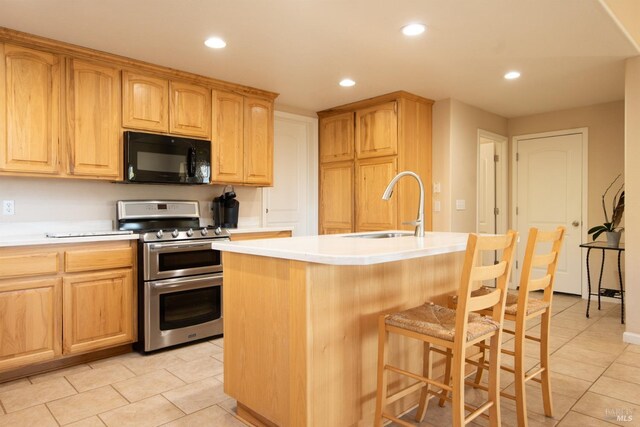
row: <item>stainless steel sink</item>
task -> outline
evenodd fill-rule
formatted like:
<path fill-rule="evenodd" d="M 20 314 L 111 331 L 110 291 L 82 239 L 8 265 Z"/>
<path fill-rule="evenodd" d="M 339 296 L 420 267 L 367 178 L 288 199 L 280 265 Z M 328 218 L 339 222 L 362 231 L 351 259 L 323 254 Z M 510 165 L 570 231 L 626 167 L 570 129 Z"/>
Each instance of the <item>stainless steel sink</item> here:
<path fill-rule="evenodd" d="M 413 236 L 414 234 L 410 232 L 377 232 L 375 233 L 360 234 L 352 235 L 348 235 L 343 237 L 354 238 L 380 239 L 387 238 L 395 238 L 402 237 Z"/>

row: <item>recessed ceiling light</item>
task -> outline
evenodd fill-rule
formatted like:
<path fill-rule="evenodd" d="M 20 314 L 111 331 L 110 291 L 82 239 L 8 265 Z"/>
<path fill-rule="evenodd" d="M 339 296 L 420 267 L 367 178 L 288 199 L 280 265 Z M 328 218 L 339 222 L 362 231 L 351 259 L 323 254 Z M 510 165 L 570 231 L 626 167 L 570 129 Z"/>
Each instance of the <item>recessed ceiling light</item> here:
<path fill-rule="evenodd" d="M 505 79 L 511 80 L 519 78 L 521 74 L 517 71 L 509 71 L 511 72 L 507 72 L 504 76 Z"/>
<path fill-rule="evenodd" d="M 339 84 L 343 87 L 351 87 L 355 85 L 356 83 L 355 81 L 351 79 L 346 78 L 342 80 L 341 80 Z"/>
<path fill-rule="evenodd" d="M 416 36 L 423 33 L 425 31 L 426 27 L 424 24 L 414 23 L 413 24 L 409 24 L 401 28 L 404 35 L 411 36 Z"/>
<path fill-rule="evenodd" d="M 218 49 L 226 47 L 226 42 L 222 39 L 218 37 L 212 37 L 208 39 L 203 43 L 208 47 L 214 49 Z"/>

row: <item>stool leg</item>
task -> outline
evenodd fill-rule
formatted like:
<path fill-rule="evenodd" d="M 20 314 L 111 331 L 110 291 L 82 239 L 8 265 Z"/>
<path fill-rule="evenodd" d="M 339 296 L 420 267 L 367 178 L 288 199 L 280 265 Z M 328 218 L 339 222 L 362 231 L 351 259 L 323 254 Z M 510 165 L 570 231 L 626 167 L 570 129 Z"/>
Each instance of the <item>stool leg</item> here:
<path fill-rule="evenodd" d="M 480 350 L 481 355 L 479 359 L 478 360 L 480 366 L 477 369 L 474 381 L 474 383 L 480 385 L 483 374 L 484 369 L 483 367 L 485 363 L 486 357 L 486 351 L 483 347 Z M 486 343 L 486 341 L 482 341 L 482 345 Z"/>
<path fill-rule="evenodd" d="M 428 403 L 428 398 L 429 384 L 425 383 L 421 393 L 418 409 L 417 410 L 415 420 L 420 423 L 424 418 L 427 409 Z M 428 342 L 424 342 L 423 369 L 423 376 L 432 379 L 431 347 L 431 344 Z"/>
<path fill-rule="evenodd" d="M 516 406 L 517 418 L 519 427 L 527 427 L 527 414 L 526 397 L 525 380 L 524 357 L 525 326 L 525 322 L 516 320 L 516 327 L 514 351 L 514 366 Z"/>
<path fill-rule="evenodd" d="M 451 377 L 451 372 L 452 354 L 451 349 L 446 348 L 446 355 L 445 372 L 443 382 L 446 385 L 450 385 Z M 439 406 L 444 407 L 448 393 L 444 388 L 440 393 L 441 397 L 439 401 Z"/>
<path fill-rule="evenodd" d="M 543 398 L 544 410 L 547 417 L 553 417 L 553 408 L 551 391 L 550 376 L 549 353 L 550 325 L 550 321 L 551 311 L 550 306 L 542 316 L 541 326 L 540 359 L 541 367 L 545 369 L 541 374 L 541 385 Z"/>
<path fill-rule="evenodd" d="M 380 316 L 379 320 L 378 343 L 377 391 L 376 406 L 376 410 L 374 424 L 375 427 L 382 427 L 382 414 L 386 405 L 387 391 L 387 374 L 384 368 L 387 363 L 388 353 L 388 333 L 386 329 L 385 316 Z"/>
<path fill-rule="evenodd" d="M 497 332 L 490 338 L 489 367 L 488 394 L 488 399 L 494 403 L 489 409 L 489 423 L 491 427 L 497 427 L 501 426 L 500 395 L 500 380 L 499 378 L 501 369 L 500 364 L 501 350 L 499 352 L 501 336 L 499 332 Z"/>
<path fill-rule="evenodd" d="M 452 405 L 453 427 L 461 427 L 465 425 L 465 403 L 464 399 L 465 395 L 464 383 L 465 379 L 464 370 L 465 372 L 465 348 L 463 345 L 462 348 L 454 348 L 451 368 L 452 372 Z"/>

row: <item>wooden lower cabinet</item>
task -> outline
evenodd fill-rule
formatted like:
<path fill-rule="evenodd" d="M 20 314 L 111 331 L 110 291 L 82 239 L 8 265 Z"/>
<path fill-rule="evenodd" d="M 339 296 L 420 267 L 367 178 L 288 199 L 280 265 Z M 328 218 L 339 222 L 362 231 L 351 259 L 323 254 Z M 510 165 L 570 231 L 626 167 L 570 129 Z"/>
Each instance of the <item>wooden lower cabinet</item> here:
<path fill-rule="evenodd" d="M 0 371 L 6 370 L 34 363 L 50 360 L 61 354 L 61 333 L 62 313 L 59 308 L 62 304 L 62 286 L 60 278 L 38 280 L 8 280 L 0 283 Z"/>
<path fill-rule="evenodd" d="M 79 353 L 133 341 L 134 296 L 133 287 L 133 274 L 131 269 L 75 275 L 64 278 L 63 293 L 63 346 L 65 354 Z"/>

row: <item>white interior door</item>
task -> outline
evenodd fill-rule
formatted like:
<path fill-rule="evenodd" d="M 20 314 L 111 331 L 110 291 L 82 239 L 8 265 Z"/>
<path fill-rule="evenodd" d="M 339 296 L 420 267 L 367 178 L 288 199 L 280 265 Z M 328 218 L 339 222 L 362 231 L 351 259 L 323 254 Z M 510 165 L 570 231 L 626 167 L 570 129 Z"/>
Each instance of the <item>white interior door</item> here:
<path fill-rule="evenodd" d="M 493 234 L 497 233 L 496 226 L 496 179 L 495 156 L 495 144 L 489 140 L 483 140 L 481 137 L 479 148 L 478 179 L 478 199 L 477 229 L 478 233 L 482 233 Z M 496 261 L 496 254 L 484 250 L 482 264 L 489 265 Z"/>
<path fill-rule="evenodd" d="M 581 255 L 579 246 L 582 238 L 583 187 L 583 133 L 569 134 L 526 139 L 522 137 L 516 139 L 516 189 L 516 223 L 520 238 L 517 247 L 516 283 L 519 283 L 520 274 L 529 228 L 536 227 L 542 230 L 551 230 L 560 225 L 566 226 L 566 233 L 555 280 L 554 291 L 581 295 L 581 284 L 582 270 Z"/>
<path fill-rule="evenodd" d="M 284 226 L 293 227 L 293 236 L 317 234 L 317 150 L 317 119 L 276 111 L 274 125 L 274 186 L 263 190 L 263 226 L 268 227 Z"/>

